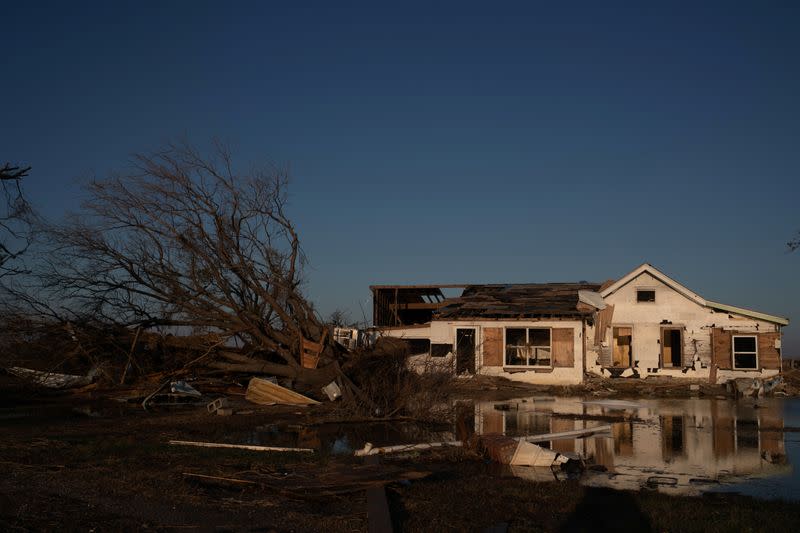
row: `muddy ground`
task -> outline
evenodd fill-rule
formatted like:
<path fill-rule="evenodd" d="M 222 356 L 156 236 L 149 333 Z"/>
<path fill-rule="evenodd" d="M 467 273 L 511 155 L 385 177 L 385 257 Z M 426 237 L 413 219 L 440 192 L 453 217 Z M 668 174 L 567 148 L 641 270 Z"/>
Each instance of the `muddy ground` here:
<path fill-rule="evenodd" d="M 718 495 L 696 498 L 666 496 L 655 492 L 632 493 L 582 487 L 577 482 L 535 483 L 508 476 L 471 451 L 458 449 L 382 461 L 372 467 L 349 455 L 271 453 L 184 447 L 167 444 L 170 439 L 222 442 L 245 442 L 255 428 L 289 434 L 286 445 L 304 444 L 313 447 L 325 431 L 337 431 L 344 437 L 368 424 L 349 421 L 332 403 L 307 408 L 245 406 L 250 413 L 224 417 L 209 415 L 202 406 L 144 412 L 139 406 L 67 394 L 34 393 L 4 375 L 0 384 L 2 439 L 0 443 L 0 529 L 8 531 L 77 530 L 115 531 L 146 530 L 367 531 L 370 517 L 363 483 L 385 485 L 392 520 L 395 531 L 482 531 L 494 527 L 498 531 L 577 531 L 616 530 L 657 531 L 800 531 L 800 506 L 795 503 L 756 500 L 736 495 Z M 452 394 L 473 396 L 485 394 L 498 399 L 544 390 L 489 380 L 461 381 Z M 626 395 L 628 385 L 605 382 L 601 385 L 588 384 L 583 391 L 564 390 L 564 394 Z M 661 388 L 654 394 L 689 395 L 688 386 L 668 392 Z M 393 424 L 411 421 L 380 422 L 377 429 L 391 435 Z M 202 479 L 188 473 L 227 479 Z M 438 429 L 434 423 L 428 429 L 433 435 Z M 704 389 L 701 394 L 724 393 Z"/>

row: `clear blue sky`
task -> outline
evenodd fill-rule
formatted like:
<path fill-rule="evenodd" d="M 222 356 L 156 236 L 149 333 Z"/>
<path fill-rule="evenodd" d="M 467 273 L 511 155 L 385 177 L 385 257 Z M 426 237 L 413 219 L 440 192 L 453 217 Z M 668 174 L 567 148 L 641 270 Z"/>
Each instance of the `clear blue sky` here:
<path fill-rule="evenodd" d="M 232 144 L 242 165 L 268 161 L 290 165 L 294 176 L 291 209 L 310 260 L 308 293 L 324 315 L 339 306 L 361 318 L 359 302 L 370 312 L 368 285 L 376 283 L 595 281 L 619 277 L 647 260 L 707 298 L 800 319 L 800 253 L 787 254 L 785 244 L 800 227 L 800 11 L 795 2 L 674 2 L 642 7 L 643 2 L 458 3 L 343 4 L 337 8 L 294 2 L 102 2 L 4 2 L 1 7 L 0 159 L 33 165 L 27 193 L 44 213 L 55 218 L 79 204 L 78 179 L 123 167 L 131 155 L 184 135 L 202 144 L 216 135 Z M 800 355 L 800 327 L 787 327 L 784 354 Z"/>

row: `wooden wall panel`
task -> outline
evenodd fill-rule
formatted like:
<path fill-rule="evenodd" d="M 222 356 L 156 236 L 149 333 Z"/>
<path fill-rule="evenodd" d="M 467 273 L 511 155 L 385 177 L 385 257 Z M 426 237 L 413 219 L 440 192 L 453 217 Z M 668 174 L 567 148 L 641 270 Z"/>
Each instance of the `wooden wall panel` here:
<path fill-rule="evenodd" d="M 574 328 L 553 328 L 551 333 L 552 337 L 553 367 L 574 367 Z"/>
<path fill-rule="evenodd" d="M 712 343 L 713 347 L 712 354 L 712 362 L 717 365 L 719 369 L 732 369 L 732 348 L 731 331 L 725 331 L 721 328 L 712 328 Z"/>
<path fill-rule="evenodd" d="M 483 366 L 503 366 L 504 362 L 503 335 L 502 328 L 483 328 Z"/>

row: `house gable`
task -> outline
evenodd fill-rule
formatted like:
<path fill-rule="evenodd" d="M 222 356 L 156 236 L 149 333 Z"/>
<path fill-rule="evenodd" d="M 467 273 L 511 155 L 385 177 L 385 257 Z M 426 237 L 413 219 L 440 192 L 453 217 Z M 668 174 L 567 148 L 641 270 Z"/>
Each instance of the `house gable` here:
<path fill-rule="evenodd" d="M 706 306 L 706 302 L 702 297 L 660 271 L 650 264 L 644 263 L 625 276 L 621 278 L 614 283 L 600 291 L 601 296 L 605 298 L 613 294 L 629 284 L 640 278 L 643 274 L 647 274 L 665 286 L 670 288 L 674 291 L 701 306 Z"/>
<path fill-rule="evenodd" d="M 748 309 L 710 301 L 697 294 L 648 263 L 644 263 L 612 284 L 603 286 L 599 293 L 603 298 L 607 298 L 623 290 L 630 285 L 645 289 L 650 277 L 653 285 L 662 285 L 671 289 L 676 293 L 695 303 L 700 306 L 717 311 L 721 311 L 744 317 L 760 320 L 783 326 L 789 324 L 789 319 Z M 617 298 L 611 298 L 612 302 Z"/>

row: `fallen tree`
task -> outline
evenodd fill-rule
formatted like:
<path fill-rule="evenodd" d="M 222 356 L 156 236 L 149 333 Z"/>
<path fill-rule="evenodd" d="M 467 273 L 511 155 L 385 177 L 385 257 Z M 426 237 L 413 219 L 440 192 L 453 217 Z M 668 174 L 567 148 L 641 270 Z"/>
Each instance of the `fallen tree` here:
<path fill-rule="evenodd" d="M 50 241 L 56 245 L 45 272 L 39 273 L 40 292 L 32 305 L 59 323 L 92 321 L 130 330 L 157 330 L 216 340 L 210 345 L 193 346 L 196 350 L 209 352 L 203 363 L 209 367 L 235 372 L 262 373 L 291 378 L 302 387 L 317 387 L 343 376 L 341 368 L 347 358 L 347 351 L 335 342 L 301 290 L 304 259 L 297 230 L 286 213 L 288 174 L 277 168 L 238 173 L 229 152 L 219 144 L 210 158 L 185 144 L 172 144 L 153 154 L 137 156 L 131 171 L 88 183 L 82 212 L 69 218 L 68 223 L 47 228 Z"/>

